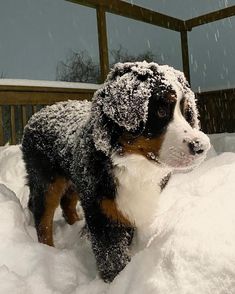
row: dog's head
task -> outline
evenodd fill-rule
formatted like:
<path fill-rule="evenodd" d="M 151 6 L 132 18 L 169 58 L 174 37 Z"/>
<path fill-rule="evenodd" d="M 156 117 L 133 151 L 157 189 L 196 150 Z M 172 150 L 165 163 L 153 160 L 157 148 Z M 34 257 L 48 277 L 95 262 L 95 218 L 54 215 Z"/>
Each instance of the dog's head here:
<path fill-rule="evenodd" d="M 175 168 L 181 168 L 190 167 L 201 162 L 210 146 L 209 140 L 207 136 L 199 130 L 199 126 L 198 113 L 195 101 L 195 97 L 188 84 L 182 72 L 176 70 L 166 65 L 162 66 L 155 63 L 139 62 L 133 63 L 119 63 L 114 66 L 101 89 L 98 90 L 94 96 L 92 104 L 92 115 L 94 127 L 93 132 L 93 138 L 97 149 L 109 154 L 118 148 L 123 153 L 136 153 L 144 156 L 151 160 L 166 164 Z"/>

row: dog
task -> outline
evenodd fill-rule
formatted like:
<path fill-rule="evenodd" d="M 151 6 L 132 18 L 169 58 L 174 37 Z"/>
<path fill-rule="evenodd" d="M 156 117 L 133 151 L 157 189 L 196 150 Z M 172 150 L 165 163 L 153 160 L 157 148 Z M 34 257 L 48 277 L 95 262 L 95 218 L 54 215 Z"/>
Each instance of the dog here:
<path fill-rule="evenodd" d="M 117 63 L 111 70 L 105 82 L 95 93 L 92 101 L 74 101 L 60 102 L 44 108 L 32 116 L 25 128 L 22 141 L 22 151 L 27 173 L 27 180 L 30 191 L 28 206 L 33 215 L 39 242 L 53 246 L 52 228 L 55 209 L 60 205 L 65 219 L 70 225 L 81 219 L 76 210 L 78 198 L 81 205 L 100 276 L 106 282 L 111 282 L 131 259 L 129 249 L 132 243 L 134 232 L 140 228 L 144 230 L 146 225 L 154 219 L 160 193 L 166 184 L 173 170 L 182 170 L 191 169 L 203 161 L 210 146 L 209 138 L 199 130 L 199 118 L 194 95 L 182 72 L 176 70 L 170 66 L 144 62 Z"/>

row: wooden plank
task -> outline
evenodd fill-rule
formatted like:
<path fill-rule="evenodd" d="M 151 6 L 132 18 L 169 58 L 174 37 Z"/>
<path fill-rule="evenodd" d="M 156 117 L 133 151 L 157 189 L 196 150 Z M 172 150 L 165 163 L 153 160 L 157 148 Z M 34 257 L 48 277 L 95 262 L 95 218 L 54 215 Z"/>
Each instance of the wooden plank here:
<path fill-rule="evenodd" d="M 0 146 L 4 145 L 4 137 L 3 126 L 4 128 L 3 123 L 3 108 L 0 104 Z"/>
<path fill-rule="evenodd" d="M 32 105 L 32 112 L 33 114 L 37 112 L 37 106 L 36 105 Z"/>
<path fill-rule="evenodd" d="M 122 1 L 118 0 L 108 0 L 110 1 L 104 0 L 66 0 L 66 1 L 86 6 L 90 7 L 95 8 L 102 6 L 106 12 L 107 12 L 122 16 L 147 23 L 176 31 L 180 31 L 185 29 L 184 21 L 167 15 L 156 12 L 152 10 Z"/>
<path fill-rule="evenodd" d="M 209 91 L 204 91 L 200 93 L 196 93 L 197 96 L 201 99 L 202 99 L 208 96 L 214 96 L 214 99 L 218 99 L 217 98 L 222 96 L 224 97 L 231 96 L 235 97 L 235 88 L 230 88 L 228 89 L 213 90 Z"/>
<path fill-rule="evenodd" d="M 22 105 L 21 110 L 22 108 L 22 127 L 24 128 L 27 123 L 27 109 L 25 105 Z"/>
<path fill-rule="evenodd" d="M 183 71 L 185 75 L 185 76 L 189 83 L 190 83 L 190 68 L 189 61 L 188 44 L 188 40 L 187 31 L 181 31 L 181 45 L 182 55 L 183 67 Z"/>
<path fill-rule="evenodd" d="M 11 106 L 10 108 L 11 126 L 11 144 L 15 145 L 16 143 L 16 133 L 15 118 L 15 106 Z"/>
<path fill-rule="evenodd" d="M 82 92 L 87 93 L 85 92 L 95 91 L 101 87 L 103 85 L 101 84 L 92 84 L 90 88 L 86 87 L 87 88 L 80 87 L 82 88 L 60 87 L 55 87 L 39 86 L 35 86 L 29 85 L 31 86 L 25 85 L 8 85 L 10 84 L 4 85 L 2 81 L 0 85 L 0 91 L 13 91 L 11 90 L 18 91 L 36 92 L 63 93 L 77 93 Z M 70 84 L 69 81 L 68 84 Z M 66 83 L 68 82 L 63 82 Z M 72 83 L 75 84 L 77 83 Z"/>
<path fill-rule="evenodd" d="M 70 92 L 59 92 L 31 91 L 27 91 L 15 90 L 15 89 L 4 91 L 6 90 L 1 90 L 1 86 L 0 89 L 0 105 L 28 105 L 47 104 L 51 104 L 59 101 L 74 100 L 85 100 L 83 99 L 91 100 L 93 96 L 95 90 L 91 90 Z"/>
<path fill-rule="evenodd" d="M 104 82 L 106 78 L 109 71 L 109 67 L 108 48 L 107 34 L 106 23 L 106 19 L 105 10 L 101 6 L 96 9 L 97 13 L 97 24 L 98 32 L 99 52 L 100 59 L 101 77 L 101 82 Z"/>
<path fill-rule="evenodd" d="M 185 26 L 187 30 L 191 30 L 194 26 L 195 27 L 205 24 L 220 20 L 225 18 L 234 16 L 235 14 L 235 5 L 228 7 L 220 10 L 205 14 L 191 19 L 185 21 Z"/>

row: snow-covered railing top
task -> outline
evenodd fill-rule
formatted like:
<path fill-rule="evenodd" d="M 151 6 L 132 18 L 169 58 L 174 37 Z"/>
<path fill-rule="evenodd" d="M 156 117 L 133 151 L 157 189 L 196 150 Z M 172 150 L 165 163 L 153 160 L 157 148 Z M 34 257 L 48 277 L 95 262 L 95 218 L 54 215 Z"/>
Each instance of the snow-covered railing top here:
<path fill-rule="evenodd" d="M 90 100 L 93 96 L 94 92 L 102 85 L 95 84 L 81 83 L 75 83 L 55 81 L 25 80 L 4 79 L 0 79 L 0 105 L 42 105 L 51 104 L 59 101 L 71 99 L 82 100 L 86 99 Z"/>
<path fill-rule="evenodd" d="M 32 87 L 36 87 L 53 88 L 57 88 L 76 89 L 86 89 L 97 90 L 100 86 L 99 84 L 85 83 L 72 82 L 52 81 L 37 80 L 19 79 L 0 79 L 0 86 L 15 86 Z"/>

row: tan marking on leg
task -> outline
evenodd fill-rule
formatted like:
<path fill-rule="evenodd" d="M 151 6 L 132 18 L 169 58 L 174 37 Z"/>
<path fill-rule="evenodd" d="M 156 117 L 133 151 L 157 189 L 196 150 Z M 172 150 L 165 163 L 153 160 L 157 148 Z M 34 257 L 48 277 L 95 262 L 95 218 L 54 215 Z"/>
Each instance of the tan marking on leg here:
<path fill-rule="evenodd" d="M 66 192 L 62 198 L 60 203 L 63 213 L 63 215 L 67 223 L 71 225 L 80 220 L 81 218 L 78 214 L 76 208 L 77 203 L 79 199 L 79 196 L 77 192 L 71 187 L 66 191 Z"/>
<path fill-rule="evenodd" d="M 112 219 L 113 221 L 117 222 L 126 226 L 132 226 L 131 222 L 119 211 L 116 205 L 115 200 L 107 199 L 103 199 L 105 200 L 102 200 L 100 205 L 102 210 L 108 218 Z"/>
<path fill-rule="evenodd" d="M 68 182 L 65 178 L 61 177 L 58 177 L 50 184 L 46 193 L 45 194 L 45 206 L 44 213 L 41 219 L 40 223 L 37 228 L 38 239 L 40 243 L 42 243 L 46 244 L 50 246 L 54 246 L 53 241 L 53 219 L 55 210 L 58 206 L 60 202 L 60 200 L 62 196 L 65 192 L 67 188 Z"/>

